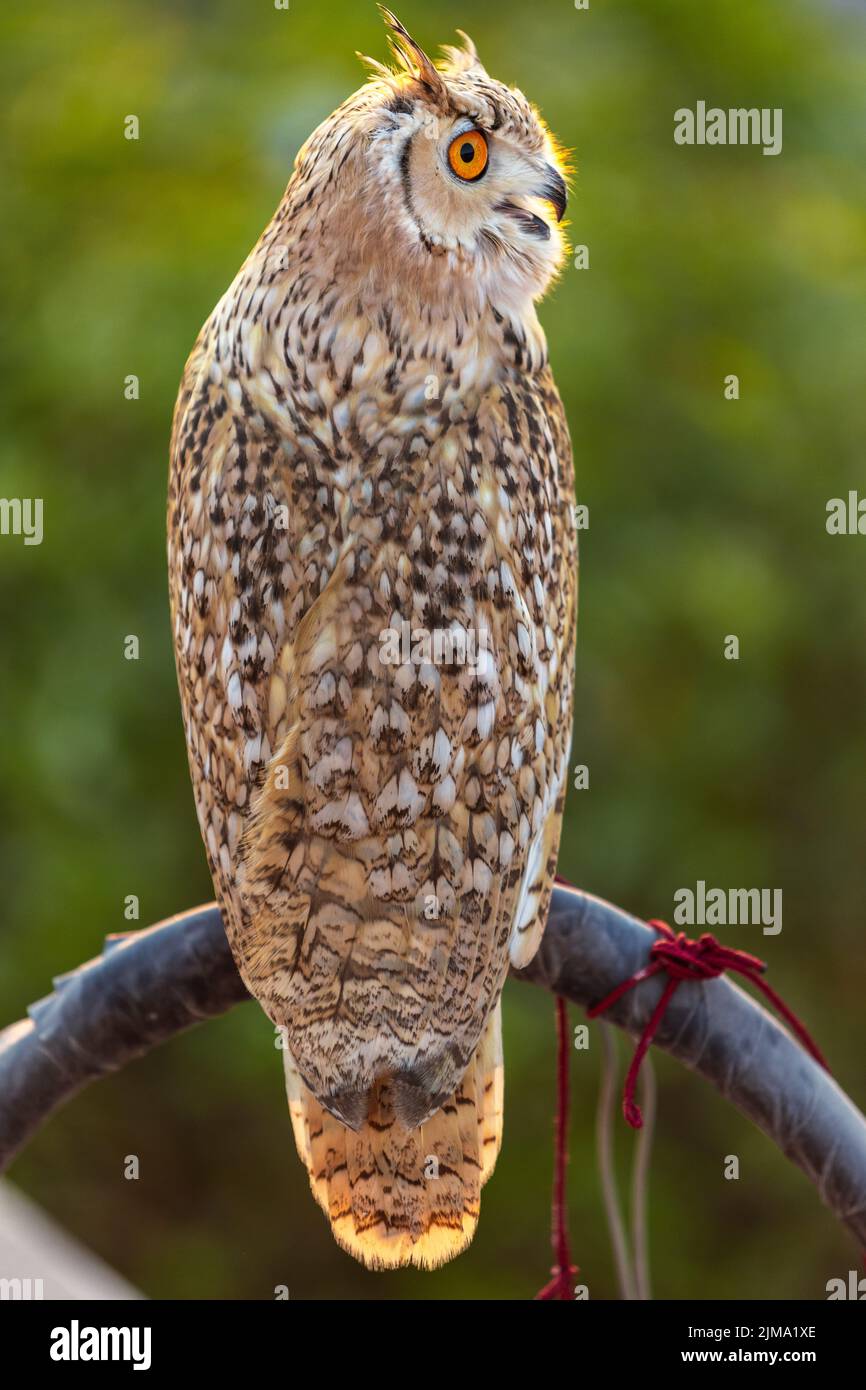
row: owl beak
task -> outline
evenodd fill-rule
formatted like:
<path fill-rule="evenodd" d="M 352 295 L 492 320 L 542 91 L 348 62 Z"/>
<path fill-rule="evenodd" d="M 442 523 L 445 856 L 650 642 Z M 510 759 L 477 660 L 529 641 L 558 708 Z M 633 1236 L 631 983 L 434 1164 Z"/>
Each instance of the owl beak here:
<path fill-rule="evenodd" d="M 568 198 L 568 190 L 562 174 L 553 165 L 545 165 L 544 184 L 534 195 L 551 203 L 556 214 L 557 222 L 561 222 L 566 210 Z"/>

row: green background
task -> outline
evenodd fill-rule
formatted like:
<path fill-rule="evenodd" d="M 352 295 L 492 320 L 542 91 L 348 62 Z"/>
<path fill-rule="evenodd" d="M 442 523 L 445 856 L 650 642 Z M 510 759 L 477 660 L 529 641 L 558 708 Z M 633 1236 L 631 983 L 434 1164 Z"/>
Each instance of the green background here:
<path fill-rule="evenodd" d="M 696 884 L 784 889 L 784 931 L 773 938 L 745 925 L 720 934 L 770 959 L 772 982 L 811 1025 L 846 1090 L 866 1101 L 863 940 L 866 755 L 866 538 L 826 534 L 826 501 L 864 483 L 866 272 L 866 11 L 862 5 L 766 0 L 592 0 L 588 13 L 562 2 L 399 0 L 400 17 L 428 50 L 467 29 L 491 73 L 524 89 L 577 159 L 570 236 L 591 249 L 589 270 L 569 268 L 541 311 L 573 435 L 580 498 L 591 510 L 583 545 L 574 761 L 590 766 L 590 790 L 570 794 L 560 870 L 575 882 L 644 916 L 671 916 L 675 889 Z M 0 495 L 44 497 L 44 544 L 0 537 L 0 883 L 0 1020 L 9 1022 L 124 923 L 123 897 L 139 894 L 142 926 L 212 896 L 188 782 L 167 615 L 164 520 L 169 419 L 184 360 L 198 330 L 278 202 L 299 143 L 363 78 L 353 50 L 385 57 L 384 28 L 372 3 L 140 3 L 4 5 L 2 22 L 4 273 Z M 471 1250 L 439 1273 L 368 1274 L 334 1246 L 294 1151 L 271 1025 L 252 1004 L 187 1035 L 78 1098 L 44 1130 L 12 1170 L 15 1181 L 151 1297 L 269 1298 L 281 1283 L 296 1297 L 529 1297 L 547 1277 L 554 1058 L 553 1005 L 538 992 L 511 983 L 505 997 L 507 1115 L 504 1148 Z M 826 1281 L 856 1265 L 857 1253 L 806 1182 L 758 1132 L 689 1072 L 659 1058 L 660 1126 L 652 1175 L 651 1236 L 655 1293 L 662 1297 L 822 1298 Z M 570 1208 L 576 1255 L 593 1298 L 617 1296 L 593 1153 L 600 1038 L 594 1024 L 589 1052 L 575 1054 Z M 784 149 L 676 147 L 672 112 L 697 103 L 784 108 Z M 625 1175 L 634 1137 L 618 1122 L 618 1159 Z M 724 1181 L 724 1155 L 740 1155 L 740 1181 Z M 741 400 L 723 399 L 725 374 L 740 375 Z M 140 1156 L 140 1181 L 123 1180 L 124 1155 Z M 123 118 L 139 115 L 141 140 L 123 139 Z M 140 661 L 123 659 L 123 638 L 140 636 Z M 123 399 L 126 374 L 140 376 L 140 400 Z M 740 636 L 740 661 L 722 658 L 729 633 Z"/>

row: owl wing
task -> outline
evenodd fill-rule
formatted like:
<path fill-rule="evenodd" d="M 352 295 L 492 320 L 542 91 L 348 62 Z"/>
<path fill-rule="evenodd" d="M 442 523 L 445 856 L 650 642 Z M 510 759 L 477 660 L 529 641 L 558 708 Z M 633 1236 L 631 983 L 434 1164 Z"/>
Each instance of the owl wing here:
<path fill-rule="evenodd" d="M 501 1137 L 503 1072 L 498 996 L 509 955 L 526 960 L 539 939 L 558 834 L 569 742 L 576 578 L 571 457 L 561 406 L 548 372 L 489 391 L 462 423 L 452 425 L 444 408 L 386 438 L 364 436 L 357 425 L 340 436 L 317 409 L 315 392 L 280 390 L 267 367 L 241 375 L 231 354 L 222 353 L 215 319 L 206 326 L 187 364 L 175 414 L 169 499 L 169 571 L 175 647 L 190 766 L 203 838 L 235 959 L 250 989 L 291 1038 L 285 1057 L 290 1108 L 299 1151 L 339 1242 L 371 1267 L 435 1266 L 465 1247 L 477 1223 L 480 1187 L 492 1170 Z M 380 631 L 408 614 L 410 628 L 489 624 L 489 661 L 384 660 Z M 452 1093 L 430 1119 L 417 1124 L 451 1074 L 459 1075 L 474 1036 L 481 1039 Z M 371 1097 L 362 1087 L 388 1067 Z"/>
<path fill-rule="evenodd" d="M 578 557 L 572 448 L 564 409 L 549 368 L 542 375 L 535 391 L 550 440 L 545 445 L 558 505 L 551 525 L 557 540 L 552 549 L 552 569 L 545 578 L 546 605 L 545 650 L 550 652 L 544 693 L 545 727 L 551 738 L 549 753 L 553 769 L 552 783 L 547 796 L 543 828 L 530 845 L 510 940 L 510 963 L 519 970 L 529 963 L 538 949 L 546 924 L 556 870 L 567 787 L 572 732 L 573 690 L 578 598 Z"/>
<path fill-rule="evenodd" d="M 284 1027 L 299 1076 L 325 1107 L 353 1129 L 363 1123 L 376 1080 L 389 1076 L 398 1119 L 417 1126 L 455 1092 L 500 994 L 510 959 L 525 965 L 540 941 L 557 851 L 569 751 L 576 563 L 571 455 L 562 407 L 548 372 L 489 390 L 472 414 L 437 431 L 438 416 L 389 455 L 342 468 L 342 484 L 320 490 L 324 515 L 297 517 L 294 545 L 311 557 L 320 591 L 285 633 L 266 682 L 266 745 L 274 750 L 253 801 L 236 865 L 242 920 L 234 943 L 245 980 L 273 1019 Z"/>

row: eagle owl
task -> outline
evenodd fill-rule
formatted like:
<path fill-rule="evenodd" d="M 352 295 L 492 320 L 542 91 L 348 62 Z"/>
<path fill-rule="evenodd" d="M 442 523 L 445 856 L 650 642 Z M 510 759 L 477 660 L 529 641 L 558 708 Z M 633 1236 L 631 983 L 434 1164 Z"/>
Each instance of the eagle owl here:
<path fill-rule="evenodd" d="M 469 1244 L 501 1141 L 503 1106 L 500 997 L 509 964 L 524 966 L 539 947 L 558 851 L 570 742 L 576 597 L 576 541 L 572 459 L 567 427 L 534 306 L 563 263 L 564 158 L 526 97 L 489 76 L 467 36 L 434 64 L 393 15 L 384 11 L 396 66 L 366 60 L 371 78 L 307 139 L 275 215 L 201 331 L 184 370 L 172 427 L 168 544 L 173 632 L 188 752 L 200 824 L 233 955 L 245 983 L 282 1034 L 289 1107 L 297 1148 L 338 1243 L 370 1268 L 440 1265 Z"/>

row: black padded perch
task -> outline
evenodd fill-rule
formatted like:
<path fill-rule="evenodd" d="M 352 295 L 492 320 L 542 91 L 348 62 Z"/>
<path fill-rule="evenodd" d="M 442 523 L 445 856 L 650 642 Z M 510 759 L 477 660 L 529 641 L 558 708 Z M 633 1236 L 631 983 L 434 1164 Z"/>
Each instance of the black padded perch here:
<path fill-rule="evenodd" d="M 188 1027 L 219 1015 L 249 997 L 232 960 L 218 907 L 210 903 L 143 930 L 108 938 L 102 955 L 54 981 L 54 992 L 28 1009 L 29 1017 L 0 1031 L 0 1172 L 54 1111 L 94 1079 L 117 1070 Z M 758 1002 L 726 978 L 679 985 L 653 1042 L 704 1078 L 764 1132 L 813 1181 L 824 1203 L 851 1231 L 861 1248 L 866 1247 L 866 1120 L 832 1078 Z M 578 890 L 556 885 L 542 947 L 528 968 L 513 975 L 584 1006 L 592 1005 L 646 964 L 656 933 L 646 925 L 615 906 Z M 604 1016 L 635 1036 L 642 1031 L 664 988 L 665 976 L 655 976 L 624 995 Z"/>

